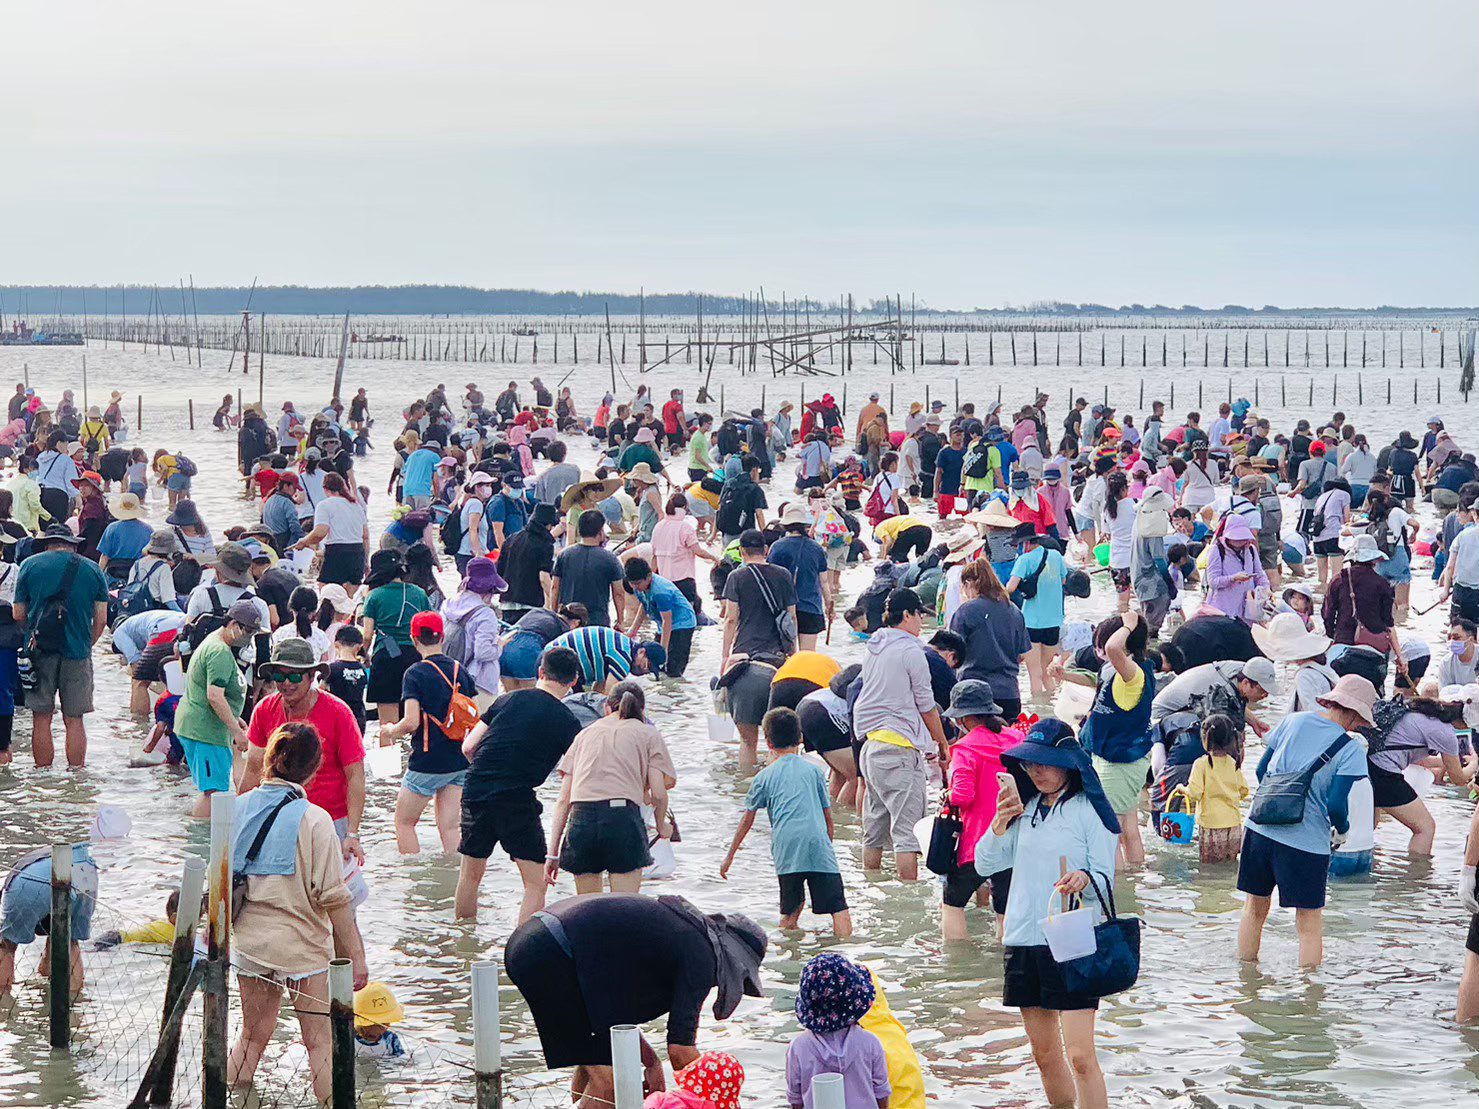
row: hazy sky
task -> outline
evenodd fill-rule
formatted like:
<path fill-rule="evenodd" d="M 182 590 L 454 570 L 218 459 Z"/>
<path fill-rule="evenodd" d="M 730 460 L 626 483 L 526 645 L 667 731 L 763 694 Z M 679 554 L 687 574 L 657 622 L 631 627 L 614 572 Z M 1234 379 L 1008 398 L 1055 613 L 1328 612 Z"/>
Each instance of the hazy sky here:
<path fill-rule="evenodd" d="M 0 69 L 0 283 L 172 283 L 190 271 L 198 284 L 439 282 L 551 288 L 836 294 L 916 293 L 931 305 L 969 307 L 1052 299 L 1116 303 L 1479 304 L 1479 5 L 1470 0 L 1244 0 L 1238 4 L 990 0 L 826 3 L 458 2 L 61 3 L 13 0 L 5 6 L 6 61 Z"/>

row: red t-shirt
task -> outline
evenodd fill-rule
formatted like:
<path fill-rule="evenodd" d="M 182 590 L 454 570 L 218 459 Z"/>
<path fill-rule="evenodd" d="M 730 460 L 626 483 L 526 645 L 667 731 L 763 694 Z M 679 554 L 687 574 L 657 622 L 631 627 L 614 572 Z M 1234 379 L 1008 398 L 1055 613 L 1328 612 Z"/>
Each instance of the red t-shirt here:
<path fill-rule="evenodd" d="M 683 410 L 682 403 L 677 400 L 670 400 L 662 406 L 662 413 L 665 434 L 676 435 L 682 430 L 680 422 Z"/>
<path fill-rule="evenodd" d="M 363 762 L 365 755 L 363 740 L 358 724 L 349 706 L 333 695 L 320 689 L 315 704 L 304 719 L 318 730 L 323 746 L 323 762 L 305 787 L 307 799 L 325 810 L 335 819 L 348 817 L 346 767 Z M 248 730 L 250 745 L 265 749 L 269 737 L 286 719 L 280 694 L 272 694 L 260 701 L 253 711 Z"/>
<path fill-rule="evenodd" d="M 270 469 L 262 469 L 251 477 L 257 486 L 260 498 L 264 501 L 273 494 L 279 482 L 279 473 Z"/>

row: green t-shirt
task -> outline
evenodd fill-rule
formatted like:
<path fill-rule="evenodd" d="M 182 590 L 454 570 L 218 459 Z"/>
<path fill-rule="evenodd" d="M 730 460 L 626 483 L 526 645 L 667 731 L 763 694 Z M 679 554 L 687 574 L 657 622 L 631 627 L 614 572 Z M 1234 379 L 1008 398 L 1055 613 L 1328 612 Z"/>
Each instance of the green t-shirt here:
<path fill-rule="evenodd" d="M 639 463 L 645 461 L 655 471 L 662 470 L 662 463 L 657 451 L 650 443 L 633 443 L 624 449 L 619 456 L 617 467 L 620 472 L 628 473 Z"/>
<path fill-rule="evenodd" d="M 213 686 L 224 689 L 228 706 L 239 717 L 244 707 L 245 688 L 234 650 L 221 638 L 221 629 L 209 634 L 191 654 L 186 676 L 186 689 L 178 704 L 175 717 L 175 730 L 177 735 L 199 743 L 229 747 L 230 739 L 226 726 L 208 701 L 208 690 Z"/>
<path fill-rule="evenodd" d="M 430 610 L 432 606 L 426 593 L 420 587 L 402 582 L 393 582 L 377 587 L 369 593 L 363 607 L 362 617 L 373 621 L 377 636 L 382 634 L 409 648 L 412 643 L 410 629 L 412 619 L 419 612 Z"/>
<path fill-rule="evenodd" d="M 40 553 L 24 559 L 16 573 L 14 601 L 28 605 L 27 634 L 33 632 L 49 600 L 58 590 L 69 562 L 75 559 L 78 564 L 66 597 L 66 615 L 63 657 L 70 659 L 84 659 L 90 657 L 95 604 L 108 601 L 107 585 L 102 572 L 93 561 L 68 551 L 53 550 Z"/>
<path fill-rule="evenodd" d="M 708 434 L 701 430 L 696 430 L 691 437 L 688 459 L 688 465 L 690 469 L 712 469 L 712 460 L 710 454 L 710 442 Z"/>

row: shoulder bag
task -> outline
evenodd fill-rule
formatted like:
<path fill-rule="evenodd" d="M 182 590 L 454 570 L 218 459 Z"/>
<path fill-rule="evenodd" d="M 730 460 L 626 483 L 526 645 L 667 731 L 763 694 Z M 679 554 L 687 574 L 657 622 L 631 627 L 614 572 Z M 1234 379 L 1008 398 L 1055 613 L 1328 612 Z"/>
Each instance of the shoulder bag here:
<path fill-rule="evenodd" d="M 1101 906 L 1105 919 L 1094 928 L 1096 950 L 1091 954 L 1059 964 L 1066 988 L 1071 992 L 1099 998 L 1107 997 L 1131 988 L 1137 982 L 1140 964 L 1141 922 L 1138 917 L 1118 917 L 1114 904 L 1112 881 L 1105 878 L 1105 888 L 1101 892 L 1098 875 L 1086 871 L 1092 889 Z"/>
<path fill-rule="evenodd" d="M 752 575 L 768 609 L 786 655 L 794 654 L 798 633 L 796 620 L 788 608 L 781 606 L 778 599 L 765 579 L 763 574 L 758 566 L 752 566 Z"/>
<path fill-rule="evenodd" d="M 1255 823 L 1272 826 L 1286 826 L 1300 823 L 1303 819 L 1306 800 L 1315 776 L 1351 739 L 1349 735 L 1342 734 L 1315 760 L 1301 771 L 1268 774 L 1259 786 L 1249 813 L 1249 819 Z"/>
<path fill-rule="evenodd" d="M 926 869 L 942 878 L 948 876 L 955 868 L 959 853 L 960 842 L 963 832 L 963 821 L 958 811 L 946 800 L 942 805 L 938 813 L 933 819 L 929 841 L 924 861 Z"/>

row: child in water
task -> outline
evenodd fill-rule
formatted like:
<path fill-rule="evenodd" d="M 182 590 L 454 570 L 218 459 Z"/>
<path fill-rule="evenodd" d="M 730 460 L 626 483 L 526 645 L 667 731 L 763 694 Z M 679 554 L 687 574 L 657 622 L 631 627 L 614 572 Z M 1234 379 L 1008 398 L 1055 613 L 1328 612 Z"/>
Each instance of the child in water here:
<path fill-rule="evenodd" d="M 1238 731 L 1232 719 L 1223 714 L 1212 714 L 1202 724 L 1202 741 L 1207 754 L 1194 763 L 1186 790 L 1189 810 L 1197 814 L 1200 859 L 1204 864 L 1236 860 L 1240 852 L 1242 821 L 1241 803 L 1248 797 L 1250 790 L 1241 768 L 1241 754 Z"/>
<path fill-rule="evenodd" d="M 844 1105 L 849 1109 L 887 1109 L 892 1093 L 885 1050 L 877 1035 L 858 1026 L 874 1004 L 877 989 L 867 969 L 831 951 L 813 958 L 801 972 L 795 1004 L 796 1018 L 805 1030 L 789 1044 L 786 1057 L 787 1103 L 794 1109 L 813 1109 L 811 1087 L 813 1078 L 820 1074 L 841 1074 L 844 1081 Z"/>
<path fill-rule="evenodd" d="M 410 1060 L 411 1054 L 401 1037 L 390 1027 L 404 1020 L 404 1010 L 388 986 L 378 982 L 371 982 L 354 994 L 355 1051 L 357 1056 L 401 1064 Z"/>

